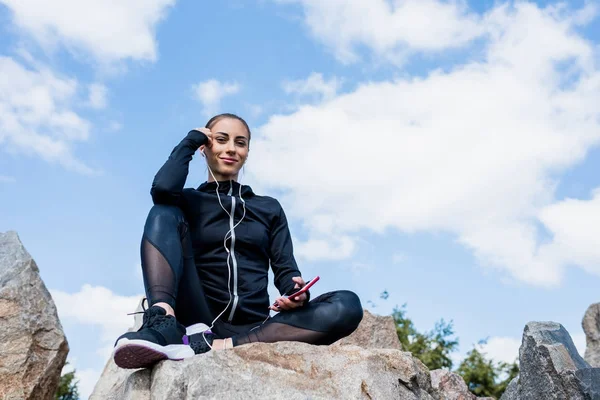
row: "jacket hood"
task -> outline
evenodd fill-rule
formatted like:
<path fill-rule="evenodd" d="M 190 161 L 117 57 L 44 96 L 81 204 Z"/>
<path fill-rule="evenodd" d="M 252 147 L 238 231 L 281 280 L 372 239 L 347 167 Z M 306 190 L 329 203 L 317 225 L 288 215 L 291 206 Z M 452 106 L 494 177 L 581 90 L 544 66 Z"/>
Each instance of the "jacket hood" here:
<path fill-rule="evenodd" d="M 228 180 L 224 181 L 218 181 L 218 188 L 219 192 L 225 194 L 229 194 L 230 188 L 233 195 L 239 195 L 241 185 L 241 192 L 242 196 L 253 195 L 254 193 L 250 186 L 241 184 L 236 181 L 232 180 Z M 208 193 L 214 193 L 217 188 L 217 182 L 205 182 L 200 185 L 196 190 Z"/>

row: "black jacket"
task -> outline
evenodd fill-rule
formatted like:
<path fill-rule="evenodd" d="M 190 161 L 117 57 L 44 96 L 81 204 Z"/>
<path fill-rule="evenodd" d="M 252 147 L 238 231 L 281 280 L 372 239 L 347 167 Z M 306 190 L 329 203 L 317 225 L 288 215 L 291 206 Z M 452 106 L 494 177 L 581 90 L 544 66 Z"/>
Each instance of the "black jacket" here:
<path fill-rule="evenodd" d="M 231 303 L 220 319 L 233 324 L 248 324 L 266 319 L 270 303 L 267 289 L 269 264 L 273 270 L 275 285 L 281 294 L 291 294 L 295 284 L 291 277 L 301 276 L 294 258 L 292 242 L 285 214 L 279 202 L 272 197 L 256 195 L 249 186 L 233 181 L 219 182 L 219 192 L 221 203 L 233 218 L 222 209 L 218 202 L 215 182 L 205 182 L 196 189 L 190 188 L 183 189 L 188 173 L 188 166 L 194 154 L 200 146 L 207 143 L 208 139 L 202 132 L 192 130 L 173 150 L 169 158 L 154 178 L 151 193 L 154 203 L 175 205 L 181 208 L 190 227 L 196 265 L 210 309 L 215 317 L 224 309 L 230 298 L 227 285 L 229 276 L 225 244 L 231 253 L 229 261 L 231 277 Z M 244 219 L 235 229 L 228 240 L 224 243 L 225 236 L 232 226 L 239 222 L 243 214 L 244 201 L 246 210 Z"/>

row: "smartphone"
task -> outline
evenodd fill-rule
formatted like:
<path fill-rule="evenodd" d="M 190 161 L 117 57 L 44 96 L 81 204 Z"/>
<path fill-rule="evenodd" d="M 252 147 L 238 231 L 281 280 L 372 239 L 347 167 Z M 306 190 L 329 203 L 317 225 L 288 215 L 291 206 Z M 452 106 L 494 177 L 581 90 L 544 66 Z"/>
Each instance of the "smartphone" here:
<path fill-rule="evenodd" d="M 284 297 L 286 297 L 293 301 L 294 301 L 293 298 L 304 293 L 310 289 L 320 278 L 321 277 L 317 276 L 311 280 L 309 280 L 303 288 L 299 289 L 295 292 L 294 293 L 287 296 Z M 277 305 L 276 301 L 273 305 L 273 306 L 277 306 Z"/>

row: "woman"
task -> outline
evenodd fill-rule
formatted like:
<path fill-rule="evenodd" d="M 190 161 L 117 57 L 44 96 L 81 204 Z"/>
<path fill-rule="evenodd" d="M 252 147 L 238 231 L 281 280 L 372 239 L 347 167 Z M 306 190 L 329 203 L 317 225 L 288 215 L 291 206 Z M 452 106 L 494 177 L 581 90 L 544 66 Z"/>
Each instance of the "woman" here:
<path fill-rule="evenodd" d="M 239 172 L 248 158 L 251 133 L 247 123 L 234 114 L 221 114 L 210 119 L 205 128 L 193 129 L 173 150 L 168 160 L 155 176 L 151 191 L 154 204 L 148 215 L 141 244 L 141 259 L 146 295 L 150 307 L 144 311 L 142 327 L 136 332 L 128 332 L 117 339 L 113 353 L 116 364 L 124 368 L 147 367 L 162 359 L 180 359 L 208 351 L 229 348 L 253 342 L 298 341 L 315 344 L 330 344 L 354 331 L 363 317 L 360 299 L 350 291 L 337 291 L 324 294 L 310 301 L 309 291 L 291 299 L 282 295 L 293 293 L 306 285 L 297 267 L 286 217 L 278 201 L 273 198 L 254 194 L 250 187 L 237 182 Z M 198 148 L 206 160 L 209 172 L 208 180 L 196 189 L 183 189 L 191 159 Z M 269 264 L 273 270 L 275 284 L 281 295 L 271 306 L 267 290 Z M 269 310 L 280 311 L 275 317 L 269 318 Z"/>

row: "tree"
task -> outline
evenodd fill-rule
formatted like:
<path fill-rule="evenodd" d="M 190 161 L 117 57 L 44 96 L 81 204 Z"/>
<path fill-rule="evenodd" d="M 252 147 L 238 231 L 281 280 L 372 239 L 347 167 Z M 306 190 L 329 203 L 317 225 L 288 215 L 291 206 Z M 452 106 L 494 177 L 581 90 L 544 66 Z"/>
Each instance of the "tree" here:
<path fill-rule="evenodd" d="M 75 370 L 61 375 L 58 387 L 55 396 L 55 400 L 79 400 L 78 385 L 79 381 L 75 381 Z"/>
<path fill-rule="evenodd" d="M 484 354 L 474 347 L 467 355 L 458 368 L 456 372 L 461 375 L 472 393 L 480 397 L 489 396 L 497 398 L 501 397 L 509 383 L 519 372 L 519 368 L 516 362 L 510 364 L 503 362 L 495 363 L 491 360 L 487 359 Z M 499 381 L 503 376 L 505 378 Z"/>
<path fill-rule="evenodd" d="M 423 333 L 417 331 L 411 319 L 406 316 L 406 303 L 402 307 L 395 307 L 392 314 L 395 322 L 397 334 L 404 350 L 409 351 L 418 358 L 431 370 L 444 368 L 450 370 L 453 366 L 450 354 L 456 350 L 459 342 L 454 333 L 452 321 L 447 324 L 442 318 L 436 323 L 433 330 Z M 511 380 L 519 374 L 519 368 L 517 363 L 494 362 L 486 358 L 476 345 L 467 355 L 455 372 L 462 376 L 470 391 L 478 396 L 490 396 L 498 398 L 503 394 Z M 484 344 L 485 340 L 478 344 Z"/>
<path fill-rule="evenodd" d="M 500 367 L 502 373 L 507 374 L 506 378 L 497 384 L 498 398 L 505 392 L 507 388 L 509 383 L 518 375 L 520 371 L 518 363 L 516 361 L 510 364 L 502 363 Z"/>
<path fill-rule="evenodd" d="M 453 324 L 451 320 L 448 324 L 442 319 L 436 323 L 434 329 L 428 332 L 422 333 L 418 332 L 414 326 L 413 322 L 406 315 L 406 303 L 401 308 L 395 307 L 392 314 L 396 325 L 396 331 L 403 348 L 411 353 L 422 361 L 430 370 L 443 368 L 452 369 L 452 361 L 450 357 L 450 353 L 456 350 L 458 345 L 458 339 L 454 337 Z"/>

